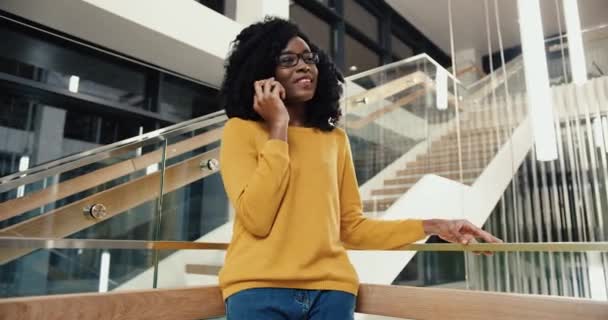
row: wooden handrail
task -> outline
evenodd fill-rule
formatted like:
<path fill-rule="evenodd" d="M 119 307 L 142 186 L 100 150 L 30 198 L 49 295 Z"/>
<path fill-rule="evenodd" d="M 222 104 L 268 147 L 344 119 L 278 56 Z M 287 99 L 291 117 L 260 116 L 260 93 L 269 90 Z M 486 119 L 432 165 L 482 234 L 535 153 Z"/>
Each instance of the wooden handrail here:
<path fill-rule="evenodd" d="M 124 184 L 105 190 L 15 225 L 0 230 L 0 236 L 37 237 L 62 238 L 119 214 L 139 205 L 158 197 L 160 193 L 160 171 L 141 177 Z M 165 171 L 163 190 L 163 195 L 216 172 L 211 170 L 205 170 L 200 167 L 201 161 L 219 157 L 219 147 L 212 150 L 188 159 L 168 167 Z M 0 250 L 0 265 L 33 251 L 28 248 L 11 248 Z M 106 217 L 101 220 L 88 219 L 83 213 L 83 208 L 100 203 L 106 206 Z"/>
<path fill-rule="evenodd" d="M 425 83 L 429 77 L 419 70 L 415 72 L 388 82 L 365 91 L 348 97 L 344 102 L 351 108 L 357 106 L 362 99 L 367 99 L 367 104 L 372 104 L 380 100 L 383 100 L 399 92 L 420 84 Z"/>
<path fill-rule="evenodd" d="M 191 264 L 186 264 L 185 269 L 185 273 L 189 274 L 210 275 L 217 276 L 222 267 L 223 266 L 215 265 Z"/>
<path fill-rule="evenodd" d="M 471 65 L 471 66 L 466 67 L 457 71 L 456 76 L 458 78 L 460 78 L 463 74 L 471 72 L 475 72 L 480 78 L 483 78 L 486 74 L 479 68 L 475 65 Z"/>
<path fill-rule="evenodd" d="M 505 320 L 565 320 L 578 319 L 593 320 L 608 319 L 608 302 L 573 298 L 498 293 L 477 291 L 362 284 L 359 289 L 356 312 L 367 314 L 412 319 L 453 319 L 484 320 L 488 319 Z M 0 300 L 0 320 L 52 320 L 75 319 L 83 320 L 118 319 L 132 320 L 141 319 L 159 319 L 190 320 L 222 316 L 226 311 L 219 288 L 215 286 L 202 286 L 171 289 L 162 289 L 58 295 L 4 299 Z"/>
<path fill-rule="evenodd" d="M 385 316 L 412 319 L 438 319 L 447 320 L 451 319 L 484 320 L 490 319 L 497 320 L 541 320 L 608 319 L 608 302 L 573 298 L 487 292 L 479 291 L 377 285 L 364 285 L 360 287 L 357 305 L 357 312 Z"/>
<path fill-rule="evenodd" d="M 123 161 L 74 178 L 48 187 L 20 198 L 13 199 L 0 204 L 0 221 L 14 217 L 57 200 L 81 192 L 117 178 L 136 172 L 161 161 L 162 150 L 157 150 L 135 158 Z M 217 128 L 168 146 L 167 151 L 167 160 L 200 147 L 219 141 L 224 128 Z"/>
<path fill-rule="evenodd" d="M 406 105 L 416 100 L 427 92 L 425 88 L 419 89 L 389 105 L 386 106 L 371 113 L 364 117 L 358 119 L 354 121 L 346 121 L 345 123 L 347 128 L 354 129 L 358 129 L 362 128 L 384 115 L 402 107 L 404 105 Z"/>
<path fill-rule="evenodd" d="M 359 94 L 349 97 L 346 101 L 347 109 L 359 106 L 363 99 L 367 99 L 366 104 L 370 104 L 388 98 L 396 93 L 422 84 L 422 88 L 415 91 L 400 99 L 395 102 L 381 108 L 361 118 L 354 121 L 346 121 L 346 127 L 352 129 L 360 129 L 387 113 L 389 113 L 405 105 L 412 103 L 429 91 L 429 89 L 435 90 L 435 85 L 429 82 L 430 77 L 419 71 L 414 73 L 389 82 Z M 453 106 L 455 103 L 455 98 L 452 93 L 448 93 L 448 103 Z M 462 109 L 461 105 L 458 110 Z"/>
<path fill-rule="evenodd" d="M 87 293 L 4 299 L 0 299 L 0 320 L 95 320 L 115 319 L 128 320 L 163 320 L 167 319 L 178 320 L 192 320 L 219 317 L 225 314 L 225 308 L 219 288 L 215 286 L 206 286 L 171 289 L 139 290 L 104 293 Z"/>

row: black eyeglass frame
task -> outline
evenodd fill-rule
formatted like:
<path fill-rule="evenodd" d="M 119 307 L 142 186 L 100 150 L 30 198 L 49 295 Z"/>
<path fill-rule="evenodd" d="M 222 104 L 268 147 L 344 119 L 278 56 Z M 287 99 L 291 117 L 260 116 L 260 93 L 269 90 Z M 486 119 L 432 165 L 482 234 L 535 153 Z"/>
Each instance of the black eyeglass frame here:
<path fill-rule="evenodd" d="M 282 53 L 277 57 L 276 62 L 278 66 L 285 68 L 290 68 L 295 66 L 299 64 L 300 59 L 305 63 L 309 65 L 314 65 L 318 64 L 320 59 L 318 53 L 314 52 L 304 52 L 299 54 L 295 53 L 288 52 Z M 288 64 L 282 63 L 281 57 L 289 56 L 296 57 L 293 61 L 295 62 Z M 306 55 L 310 55 L 310 57 L 306 57 Z"/>

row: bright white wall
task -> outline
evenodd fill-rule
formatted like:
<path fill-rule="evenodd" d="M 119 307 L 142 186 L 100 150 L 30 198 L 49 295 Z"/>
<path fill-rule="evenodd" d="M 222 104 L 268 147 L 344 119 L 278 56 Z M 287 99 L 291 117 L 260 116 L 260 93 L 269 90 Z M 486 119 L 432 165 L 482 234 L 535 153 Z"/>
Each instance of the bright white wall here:
<path fill-rule="evenodd" d="M 146 0 L 59 0 L 47 1 L 25 0 L 1 0 L 0 9 L 121 53 L 210 84 L 219 87 L 223 74 L 223 62 L 228 52 L 229 43 L 244 26 L 191 0 L 152 1 Z"/>
<path fill-rule="evenodd" d="M 236 7 L 236 21 L 244 25 L 248 25 L 260 20 L 267 15 L 276 16 L 284 18 L 289 18 L 289 0 L 237 0 Z"/>

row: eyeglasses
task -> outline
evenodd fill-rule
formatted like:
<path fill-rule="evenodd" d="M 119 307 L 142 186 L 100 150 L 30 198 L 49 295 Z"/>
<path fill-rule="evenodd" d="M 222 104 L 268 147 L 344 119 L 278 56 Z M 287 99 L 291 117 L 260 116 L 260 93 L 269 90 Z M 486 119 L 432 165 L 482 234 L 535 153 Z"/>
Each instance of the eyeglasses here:
<path fill-rule="evenodd" d="M 314 52 L 305 52 L 300 54 L 292 53 L 281 53 L 277 59 L 277 64 L 281 67 L 287 68 L 296 66 L 299 62 L 300 57 L 303 62 L 310 65 L 319 63 L 319 55 Z"/>

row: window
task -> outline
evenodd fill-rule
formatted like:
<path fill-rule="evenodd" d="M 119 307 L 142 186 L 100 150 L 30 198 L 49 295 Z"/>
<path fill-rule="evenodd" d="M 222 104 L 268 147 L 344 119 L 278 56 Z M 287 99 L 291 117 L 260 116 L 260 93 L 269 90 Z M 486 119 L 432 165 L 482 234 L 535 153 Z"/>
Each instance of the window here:
<path fill-rule="evenodd" d="M 393 53 L 398 59 L 404 59 L 413 56 L 413 50 L 402 41 L 394 35 L 391 35 L 391 45 Z"/>
<path fill-rule="evenodd" d="M 135 107 L 144 108 L 145 71 L 130 67 L 118 62 L 100 57 L 96 54 L 90 54 L 80 50 L 76 50 L 58 41 L 52 42 L 23 31 L 5 27 L 5 23 L 0 23 L 0 55 L 0 72 L 44 83 L 57 88 L 85 94 L 104 99 L 113 102 Z"/>
<path fill-rule="evenodd" d="M 333 0 L 316 0 L 319 2 L 330 8 L 333 7 Z"/>
<path fill-rule="evenodd" d="M 380 58 L 377 53 L 376 53 L 349 35 L 345 35 L 345 64 L 346 70 L 344 70 L 346 75 L 350 75 L 362 72 L 376 67 L 380 65 Z"/>
<path fill-rule="evenodd" d="M 291 21 L 297 24 L 300 28 L 310 39 L 313 43 L 329 54 L 331 54 L 331 26 L 326 22 L 297 4 L 292 4 L 290 7 L 290 17 Z"/>
<path fill-rule="evenodd" d="M 346 21 L 355 27 L 361 32 L 374 41 L 379 42 L 379 21 L 377 17 L 372 14 L 358 3 L 354 0 L 344 0 L 344 17 Z"/>
<path fill-rule="evenodd" d="M 221 14 L 224 14 L 225 8 L 225 1 L 223 0 L 194 0 L 197 2 Z"/>
<path fill-rule="evenodd" d="M 217 99 L 217 91 L 170 75 L 164 75 L 161 87 L 160 109 L 159 112 L 164 115 L 169 115 L 180 118 L 184 120 L 210 113 L 219 110 L 219 103 Z"/>

